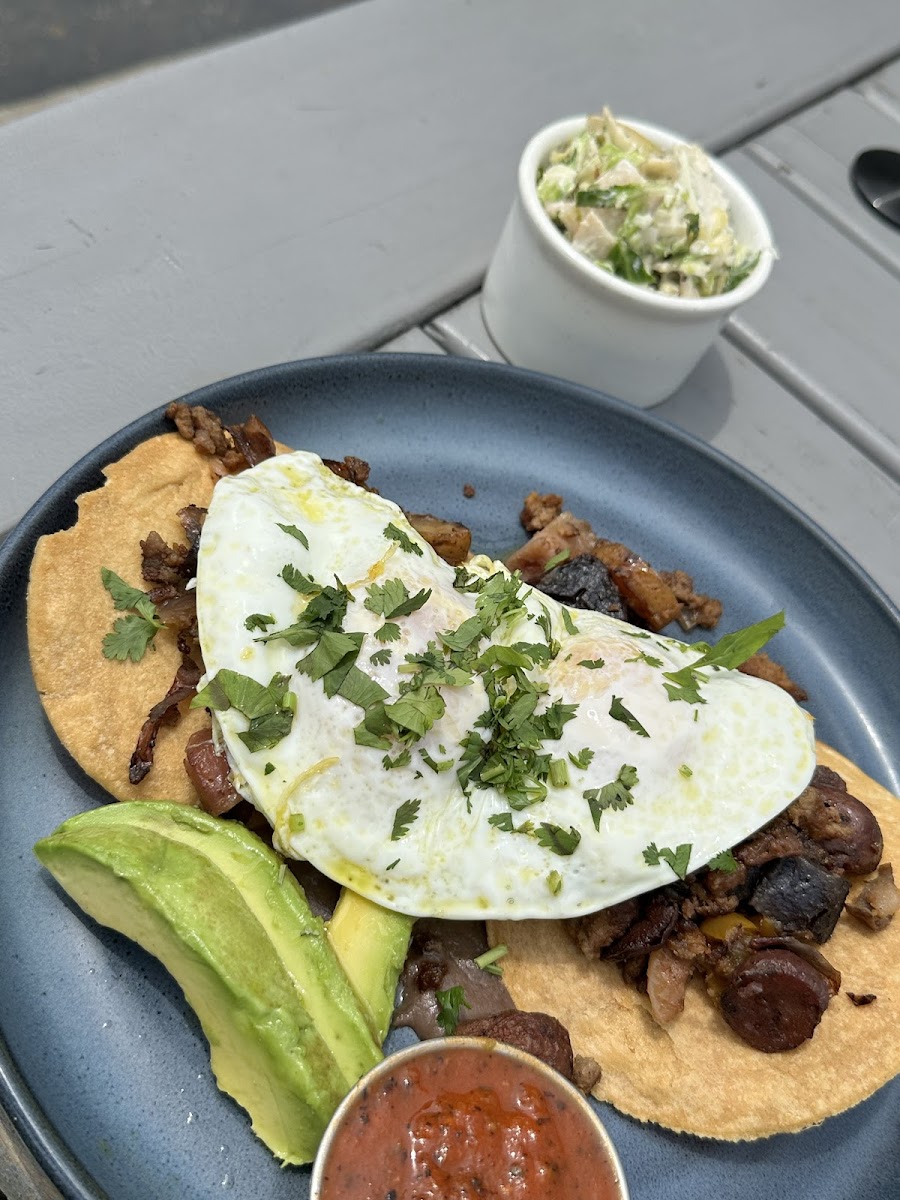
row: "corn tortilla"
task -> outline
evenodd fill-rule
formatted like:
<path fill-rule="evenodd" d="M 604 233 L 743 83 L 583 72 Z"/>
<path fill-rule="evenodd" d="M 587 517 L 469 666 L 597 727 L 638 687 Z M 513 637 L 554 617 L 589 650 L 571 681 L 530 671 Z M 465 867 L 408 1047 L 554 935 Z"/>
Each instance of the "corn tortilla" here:
<path fill-rule="evenodd" d="M 623 981 L 616 965 L 587 959 L 578 949 L 560 922 L 489 922 L 490 944 L 506 944 L 510 951 L 503 961 L 503 980 L 519 1008 L 553 1013 L 569 1030 L 575 1053 L 594 1057 L 603 1070 L 593 1095 L 629 1115 L 676 1131 L 725 1140 L 748 1140 L 807 1128 L 864 1100 L 900 1071 L 900 914 L 885 931 L 875 932 L 845 913 L 822 953 L 842 974 L 842 988 L 830 1003 L 813 1038 L 791 1052 L 768 1054 L 752 1049 L 732 1032 L 696 978 L 689 985 L 683 1014 L 663 1029 L 652 1020 L 647 999 Z M 900 801 L 833 749 L 819 742 L 818 761 L 842 774 L 850 792 L 868 805 L 879 820 L 884 837 L 884 861 L 900 866 Z M 845 993 L 875 993 L 876 1001 L 857 1008 Z"/>
<path fill-rule="evenodd" d="M 182 718 L 175 727 L 163 726 L 158 737 L 153 768 L 141 783 L 133 786 L 127 777 L 130 758 L 149 709 L 167 693 L 181 660 L 173 635 L 163 629 L 139 663 L 111 661 L 103 657 L 100 643 L 119 614 L 101 582 L 101 567 L 111 568 L 129 584 L 142 588 L 140 541 L 155 529 L 169 544 L 186 540 L 176 512 L 189 504 L 207 507 L 215 484 L 208 461 L 175 432 L 148 439 L 105 470 L 106 485 L 79 498 L 77 522 L 74 527 L 40 538 L 32 564 L 28 592 L 28 640 L 33 674 L 44 708 L 57 735 L 85 772 L 119 800 L 168 800 L 192 805 L 200 802 L 183 768 L 184 746 L 190 734 L 208 724 L 207 713 L 182 707 Z"/>

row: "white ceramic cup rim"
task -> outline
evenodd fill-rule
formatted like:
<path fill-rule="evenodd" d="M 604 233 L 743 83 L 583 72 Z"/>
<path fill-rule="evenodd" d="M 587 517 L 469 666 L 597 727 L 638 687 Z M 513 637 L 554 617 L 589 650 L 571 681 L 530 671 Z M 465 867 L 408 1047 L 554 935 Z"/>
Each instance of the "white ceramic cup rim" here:
<path fill-rule="evenodd" d="M 761 209 L 746 187 L 719 161 L 710 155 L 712 168 L 729 201 L 730 208 L 737 199 L 745 210 L 752 232 L 747 244 L 760 251 L 759 262 L 747 278 L 732 290 L 712 297 L 686 298 L 662 294 L 652 288 L 632 283 L 598 267 L 572 245 L 551 220 L 538 197 L 536 186 L 537 170 L 547 159 L 551 151 L 564 143 L 586 126 L 587 114 L 560 119 L 535 133 L 523 150 L 518 167 L 518 185 L 521 202 L 537 234 L 550 253 L 558 256 L 588 284 L 616 294 L 635 305 L 664 312 L 670 317 L 692 318 L 730 312 L 757 293 L 769 276 L 774 258 L 772 233 Z M 664 148 L 687 140 L 663 128 L 626 117 L 616 120 Z"/>
<path fill-rule="evenodd" d="M 363 1076 L 344 1097 L 331 1119 L 323 1137 L 312 1170 L 310 1185 L 310 1200 L 320 1200 L 324 1166 L 338 1129 L 348 1113 L 355 1105 L 361 1092 L 383 1075 L 388 1074 L 409 1060 L 441 1050 L 475 1049 L 482 1054 L 485 1050 L 485 1039 L 461 1036 L 421 1041 L 390 1054 Z M 596 1140 L 603 1150 L 615 1177 L 619 1200 L 630 1200 L 629 1193 L 621 1162 L 612 1140 L 601 1119 L 584 1095 L 571 1083 L 547 1064 L 520 1049 L 501 1042 L 490 1041 L 490 1051 L 524 1063 L 536 1073 L 546 1078 L 551 1085 L 568 1096 L 590 1123 Z"/>

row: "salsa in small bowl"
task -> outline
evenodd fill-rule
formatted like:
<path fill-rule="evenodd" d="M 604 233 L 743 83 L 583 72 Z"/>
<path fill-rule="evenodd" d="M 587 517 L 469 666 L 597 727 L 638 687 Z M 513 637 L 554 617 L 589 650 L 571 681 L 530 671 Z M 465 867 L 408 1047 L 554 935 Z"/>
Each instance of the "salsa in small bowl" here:
<path fill-rule="evenodd" d="M 324 1136 L 312 1173 L 310 1200 L 425 1200 L 432 1197 L 507 1196 L 522 1200 L 629 1200 L 619 1158 L 597 1114 L 579 1091 L 549 1066 L 521 1050 L 484 1038 L 454 1037 L 420 1043 L 390 1056 L 363 1078 L 341 1103 Z"/>

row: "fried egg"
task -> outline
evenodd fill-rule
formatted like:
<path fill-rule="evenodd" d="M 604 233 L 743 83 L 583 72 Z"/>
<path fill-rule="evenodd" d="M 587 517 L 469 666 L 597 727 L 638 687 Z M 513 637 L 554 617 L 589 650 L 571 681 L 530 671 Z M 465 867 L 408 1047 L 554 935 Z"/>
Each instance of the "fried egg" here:
<path fill-rule="evenodd" d="M 415 915 L 506 918 L 564 917 L 591 912 L 662 885 L 706 864 L 781 812 L 806 786 L 815 764 L 812 721 L 782 689 L 721 666 L 692 669 L 703 650 L 596 613 L 568 609 L 481 557 L 456 570 L 438 558 L 394 503 L 335 476 L 313 453 L 278 456 L 217 484 L 202 534 L 197 575 L 198 620 L 208 686 L 199 699 L 212 706 L 215 732 L 226 750 L 236 786 L 271 823 L 276 848 L 389 908 Z"/>

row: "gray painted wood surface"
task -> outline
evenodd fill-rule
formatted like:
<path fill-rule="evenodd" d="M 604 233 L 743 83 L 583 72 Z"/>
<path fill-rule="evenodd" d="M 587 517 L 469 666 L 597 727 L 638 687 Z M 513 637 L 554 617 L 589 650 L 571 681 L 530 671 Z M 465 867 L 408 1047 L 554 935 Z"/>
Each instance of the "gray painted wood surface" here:
<path fill-rule="evenodd" d="M 654 414 L 688 431 L 724 452 L 775 488 L 846 548 L 888 594 L 900 602 L 900 486 L 832 429 L 823 420 L 727 340 L 721 337 L 676 394 L 653 410 Z M 434 334 L 450 352 L 503 361 L 483 325 L 478 297 L 471 297 L 433 322 Z"/>
<path fill-rule="evenodd" d="M 128 78 L 0 128 L 4 220 L 0 224 L 0 402 L 6 435 L 0 468 L 0 529 L 14 520 L 71 461 L 124 422 L 187 390 L 239 371 L 284 359 L 375 344 L 473 289 L 485 267 L 511 194 L 515 161 L 526 136 L 549 119 L 606 103 L 725 147 L 900 50 L 900 9 L 877 0 L 824 7 L 815 0 L 722 7 L 717 0 L 601 6 L 582 0 L 498 0 L 478 5 L 456 0 L 375 0 L 366 4 Z M 684 69 L 698 55 L 698 29 L 717 34 L 703 42 L 703 70 Z M 34 419 L 53 432 L 34 453 Z"/>

